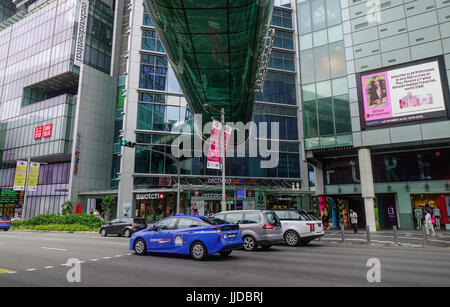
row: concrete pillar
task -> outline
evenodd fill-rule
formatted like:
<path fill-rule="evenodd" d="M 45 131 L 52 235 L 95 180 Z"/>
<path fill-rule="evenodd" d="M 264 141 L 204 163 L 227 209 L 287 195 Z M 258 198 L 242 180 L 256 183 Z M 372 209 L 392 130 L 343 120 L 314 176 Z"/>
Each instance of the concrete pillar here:
<path fill-rule="evenodd" d="M 371 153 L 369 148 L 362 148 L 358 150 L 359 161 L 360 175 L 362 195 L 364 202 L 366 219 L 366 223 L 369 228 L 371 232 L 376 232 L 376 226 L 374 204 L 374 199 L 375 195 L 374 190 L 373 174 L 372 169 Z"/>

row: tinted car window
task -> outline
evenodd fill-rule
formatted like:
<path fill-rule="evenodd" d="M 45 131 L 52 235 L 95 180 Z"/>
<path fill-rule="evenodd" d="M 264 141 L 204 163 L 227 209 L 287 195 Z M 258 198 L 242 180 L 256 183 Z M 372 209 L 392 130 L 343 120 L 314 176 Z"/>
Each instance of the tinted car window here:
<path fill-rule="evenodd" d="M 311 220 L 315 220 L 317 221 L 320 219 L 312 212 L 307 212 L 306 215 L 307 213 L 308 217 L 310 217 Z"/>
<path fill-rule="evenodd" d="M 156 224 L 156 227 L 162 230 L 165 230 L 174 229 L 175 227 L 176 218 L 171 218 L 162 221 Z"/>
<path fill-rule="evenodd" d="M 306 214 L 301 214 L 300 212 L 292 211 L 291 210 L 290 215 L 291 219 L 295 220 L 308 221 L 309 219 L 310 218 L 305 215 Z"/>
<path fill-rule="evenodd" d="M 214 215 L 214 217 L 220 219 L 225 220 L 225 214 L 216 214 L 218 215 Z"/>
<path fill-rule="evenodd" d="M 139 224 L 146 224 L 146 223 L 145 219 L 141 218 L 134 218 L 134 223 Z"/>
<path fill-rule="evenodd" d="M 243 223 L 246 224 L 256 223 L 260 223 L 261 221 L 261 217 L 259 213 L 246 213 L 245 216 Z"/>
<path fill-rule="evenodd" d="M 274 213 L 276 213 L 279 218 L 279 219 L 283 220 L 284 219 L 290 219 L 289 212 L 287 211 L 277 211 Z"/>
<path fill-rule="evenodd" d="M 199 218 L 206 224 L 204 225 L 219 225 L 228 224 L 230 223 L 226 221 L 216 217 L 203 217 Z"/>
<path fill-rule="evenodd" d="M 199 226 L 199 222 L 197 220 L 185 218 L 180 218 L 177 225 L 177 229 L 184 229 L 189 228 L 193 226 Z"/>
<path fill-rule="evenodd" d="M 131 224 L 132 220 L 133 219 L 125 218 L 121 218 L 119 221 L 119 223 L 124 223 Z"/>
<path fill-rule="evenodd" d="M 111 220 L 110 223 L 113 224 L 121 222 L 120 221 L 120 219 L 113 219 L 115 220 Z"/>
<path fill-rule="evenodd" d="M 273 212 L 268 212 L 264 213 L 266 214 L 268 221 L 269 224 L 275 225 L 279 225 L 280 223 L 280 222 L 277 215 Z"/>
<path fill-rule="evenodd" d="M 236 224 L 240 223 L 243 219 L 243 213 L 228 213 L 226 217 L 226 220 L 231 224 Z"/>

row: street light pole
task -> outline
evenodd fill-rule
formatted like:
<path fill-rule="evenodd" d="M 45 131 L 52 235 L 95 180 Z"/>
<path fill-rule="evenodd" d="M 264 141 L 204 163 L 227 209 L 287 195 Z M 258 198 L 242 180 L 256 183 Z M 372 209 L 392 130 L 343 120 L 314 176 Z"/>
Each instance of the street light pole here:
<path fill-rule="evenodd" d="M 226 131 L 225 126 L 225 114 L 223 106 L 221 109 L 221 126 L 222 124 L 221 131 L 221 147 L 222 167 L 222 211 L 226 211 L 227 210 L 226 201 L 226 191 L 225 172 L 226 172 L 225 163 L 226 159 L 225 154 L 225 135 Z"/>
<path fill-rule="evenodd" d="M 31 162 L 31 156 L 29 155 L 27 155 L 27 166 L 25 179 L 24 192 L 24 198 L 22 208 L 22 220 L 25 220 L 26 218 L 26 212 L 27 194 L 28 184 L 29 170 Z"/>

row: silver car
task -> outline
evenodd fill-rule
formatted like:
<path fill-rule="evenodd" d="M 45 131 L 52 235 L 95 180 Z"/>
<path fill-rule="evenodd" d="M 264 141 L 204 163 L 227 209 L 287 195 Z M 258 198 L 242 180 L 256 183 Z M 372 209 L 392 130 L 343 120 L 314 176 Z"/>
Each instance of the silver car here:
<path fill-rule="evenodd" d="M 274 244 L 280 244 L 284 242 L 280 220 L 274 212 L 269 210 L 235 210 L 231 211 L 224 211 L 213 216 L 224 220 L 231 224 L 239 224 L 242 235 L 243 242 L 243 246 L 246 251 L 254 251 L 258 246 L 262 246 L 265 249 L 269 249 Z"/>

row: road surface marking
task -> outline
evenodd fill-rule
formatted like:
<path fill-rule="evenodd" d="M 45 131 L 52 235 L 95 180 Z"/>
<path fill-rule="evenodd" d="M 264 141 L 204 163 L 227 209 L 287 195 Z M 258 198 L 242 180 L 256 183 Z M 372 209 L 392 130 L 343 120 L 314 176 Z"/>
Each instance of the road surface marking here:
<path fill-rule="evenodd" d="M 5 269 L 0 268 L 0 274 L 9 273 L 14 273 L 16 272 L 11 270 Z"/>
<path fill-rule="evenodd" d="M 103 257 L 103 259 L 110 259 L 112 257 Z"/>
<path fill-rule="evenodd" d="M 46 266 L 45 269 L 49 269 L 54 268 L 53 266 Z"/>
<path fill-rule="evenodd" d="M 116 258 L 121 257 L 122 257 L 122 255 L 115 255 L 115 257 L 118 257 Z"/>
<path fill-rule="evenodd" d="M 89 261 L 98 261 L 100 259 L 92 259 Z"/>
<path fill-rule="evenodd" d="M 42 249 L 51 250 L 66 251 L 67 251 L 67 249 L 55 248 L 46 247 L 42 247 Z"/>
<path fill-rule="evenodd" d="M 25 271 L 36 271 L 36 269 L 34 268 L 30 268 L 32 269 L 28 269 Z"/>

